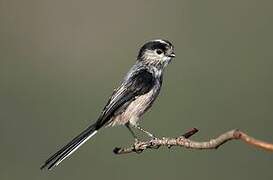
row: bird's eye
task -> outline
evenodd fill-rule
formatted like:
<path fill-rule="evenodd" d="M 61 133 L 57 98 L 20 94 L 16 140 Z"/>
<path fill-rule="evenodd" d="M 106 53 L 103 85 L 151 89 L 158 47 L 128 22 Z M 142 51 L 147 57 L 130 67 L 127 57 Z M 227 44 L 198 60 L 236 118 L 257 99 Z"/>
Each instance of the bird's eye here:
<path fill-rule="evenodd" d="M 155 51 L 157 52 L 155 53 L 159 54 L 159 55 L 163 53 L 163 51 L 159 49 Z"/>

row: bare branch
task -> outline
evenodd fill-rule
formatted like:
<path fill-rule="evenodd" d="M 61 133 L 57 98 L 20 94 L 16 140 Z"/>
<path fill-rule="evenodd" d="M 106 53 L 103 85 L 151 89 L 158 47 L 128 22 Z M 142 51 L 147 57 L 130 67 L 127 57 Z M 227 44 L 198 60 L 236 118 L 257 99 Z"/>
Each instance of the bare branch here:
<path fill-rule="evenodd" d="M 134 143 L 131 147 L 123 148 L 116 148 L 112 151 L 116 154 L 122 154 L 131 153 L 133 152 L 140 153 L 147 149 L 157 149 L 162 146 L 170 147 L 174 146 L 178 146 L 193 149 L 216 149 L 225 143 L 231 140 L 241 140 L 249 144 L 260 148 L 266 150 L 273 152 L 273 144 L 258 140 L 237 129 L 226 132 L 215 138 L 208 141 L 203 142 L 199 142 L 187 139 L 199 131 L 195 128 L 194 128 L 192 129 L 181 136 L 176 138 L 166 138 L 164 137 L 160 139 L 152 139 L 148 141 L 141 141 Z"/>

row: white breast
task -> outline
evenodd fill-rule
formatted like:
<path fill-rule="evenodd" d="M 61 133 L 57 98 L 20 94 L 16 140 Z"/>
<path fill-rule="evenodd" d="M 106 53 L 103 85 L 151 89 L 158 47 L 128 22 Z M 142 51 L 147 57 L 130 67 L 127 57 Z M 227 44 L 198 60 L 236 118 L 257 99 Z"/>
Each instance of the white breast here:
<path fill-rule="evenodd" d="M 143 95 L 139 96 L 133 101 L 129 104 L 125 111 L 119 115 L 115 117 L 109 125 L 110 126 L 119 125 L 123 125 L 129 122 L 130 120 L 130 123 L 134 124 L 138 121 L 142 114 L 146 112 L 150 106 L 152 102 L 152 97 L 154 93 L 154 90 L 152 89 L 147 93 Z"/>

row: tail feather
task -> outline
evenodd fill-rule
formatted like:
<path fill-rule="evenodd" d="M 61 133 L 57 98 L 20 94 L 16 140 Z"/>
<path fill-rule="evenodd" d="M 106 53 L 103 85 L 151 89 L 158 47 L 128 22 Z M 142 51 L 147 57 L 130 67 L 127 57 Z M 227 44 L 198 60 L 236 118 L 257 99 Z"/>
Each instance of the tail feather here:
<path fill-rule="evenodd" d="M 89 139 L 97 133 L 97 130 L 95 125 L 92 125 L 90 126 L 80 134 L 77 136 L 66 145 L 54 154 L 47 160 L 45 162 L 40 168 L 40 169 L 44 169 L 46 167 L 50 170 L 59 164 L 66 158 L 72 154 L 74 152 Z"/>

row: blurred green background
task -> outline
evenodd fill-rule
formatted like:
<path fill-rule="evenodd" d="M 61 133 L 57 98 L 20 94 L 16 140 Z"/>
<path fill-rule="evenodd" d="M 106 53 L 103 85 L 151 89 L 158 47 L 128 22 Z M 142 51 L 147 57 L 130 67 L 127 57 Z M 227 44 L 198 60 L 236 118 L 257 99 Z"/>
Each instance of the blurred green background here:
<path fill-rule="evenodd" d="M 201 130 L 193 139 L 198 140 L 206 140 L 230 129 L 239 128 L 258 138 L 273 142 L 273 110 L 273 20 L 273 1 L 241 0 L 222 1 L 217 0 L 197 1 L 186 0 L 182 1 L 136 1 L 46 0 L 0 0 L 0 116 L 0 134 L 1 146 L 0 180 L 31 179 L 71 180 L 80 179 L 221 179 L 262 179 L 266 180 L 273 179 L 273 157 L 271 153 L 251 147 L 241 142 L 231 142 L 216 151 L 202 151 L 174 148 L 170 149 L 164 148 L 157 151 L 147 151 L 139 155 L 135 154 L 117 156 L 112 153 L 113 147 L 130 145 L 132 138 L 126 128 L 121 127 L 105 129 L 54 170 L 49 172 L 38 170 L 42 162 L 97 118 L 112 91 L 119 83 L 123 76 L 134 62 L 139 48 L 145 41 L 156 38 L 166 38 L 174 44 L 177 57 L 167 68 L 161 93 L 152 110 L 143 117 L 142 126 L 159 136 L 178 136 L 190 128 L 195 127 Z"/>

